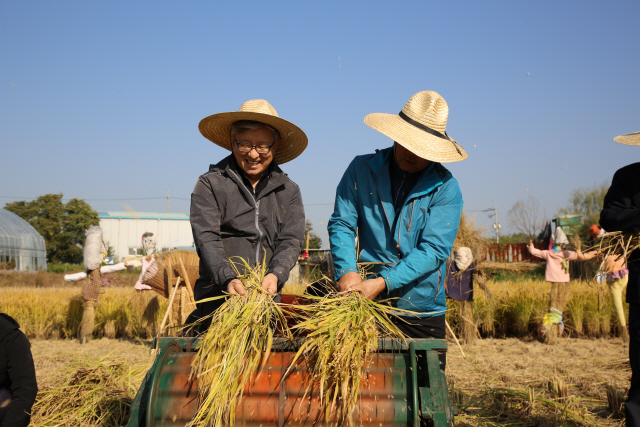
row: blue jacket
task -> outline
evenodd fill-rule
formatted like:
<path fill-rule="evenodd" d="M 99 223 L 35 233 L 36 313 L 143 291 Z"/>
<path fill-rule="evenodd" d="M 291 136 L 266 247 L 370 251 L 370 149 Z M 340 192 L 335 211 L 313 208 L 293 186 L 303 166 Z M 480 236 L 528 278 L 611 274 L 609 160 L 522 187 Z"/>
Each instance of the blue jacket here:
<path fill-rule="evenodd" d="M 377 265 L 373 272 L 385 279 L 387 287 L 386 296 L 401 298 L 395 302 L 398 308 L 419 312 L 424 317 L 444 314 L 446 307 L 444 285 L 446 260 L 450 255 L 458 229 L 463 206 L 463 201 L 458 183 L 448 170 L 438 163 L 431 163 L 424 171 L 402 207 L 395 229 L 391 230 L 395 218 L 389 172 L 389 161 L 394 161 L 392 148 L 387 148 L 376 153 L 356 157 L 345 172 L 337 189 L 334 211 L 328 225 L 331 248 L 336 270 L 336 280 L 348 272 L 357 272 L 355 242 L 357 229 L 359 238 L 359 262 L 381 262 L 389 265 Z"/>

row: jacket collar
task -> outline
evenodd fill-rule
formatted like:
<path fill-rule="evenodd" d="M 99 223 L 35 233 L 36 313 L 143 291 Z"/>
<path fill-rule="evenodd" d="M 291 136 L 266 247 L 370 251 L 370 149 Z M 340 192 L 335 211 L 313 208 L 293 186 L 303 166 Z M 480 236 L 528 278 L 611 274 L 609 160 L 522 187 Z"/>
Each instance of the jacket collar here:
<path fill-rule="evenodd" d="M 389 161 L 396 161 L 393 157 L 393 146 L 385 149 L 377 151 L 367 162 L 375 177 L 379 197 L 382 203 L 390 227 L 394 223 L 395 215 L 391 191 L 391 181 L 389 171 Z M 441 176 L 438 172 L 438 163 L 432 162 L 422 173 L 411 192 L 405 201 L 405 205 L 409 204 L 411 200 L 422 196 L 430 192 L 434 189 L 443 184 Z"/>
<path fill-rule="evenodd" d="M 407 199 L 407 203 L 412 199 L 423 195 L 431 191 L 437 187 L 443 184 L 442 178 L 438 171 L 438 162 L 432 162 L 424 171 Z M 368 160 L 368 164 L 378 180 L 379 186 L 381 180 L 385 182 L 389 195 L 391 192 L 388 162 L 394 161 L 392 147 L 377 151 L 372 158 Z"/>
<path fill-rule="evenodd" d="M 234 181 L 237 185 L 245 190 L 245 192 L 252 196 L 251 194 L 242 180 L 243 171 L 238 166 L 232 153 L 217 164 L 210 166 L 209 172 L 214 172 L 226 176 Z M 275 162 L 272 162 L 266 172 L 267 185 L 260 194 L 260 198 L 279 187 L 283 185 L 289 180 L 287 176 L 279 167 Z"/>

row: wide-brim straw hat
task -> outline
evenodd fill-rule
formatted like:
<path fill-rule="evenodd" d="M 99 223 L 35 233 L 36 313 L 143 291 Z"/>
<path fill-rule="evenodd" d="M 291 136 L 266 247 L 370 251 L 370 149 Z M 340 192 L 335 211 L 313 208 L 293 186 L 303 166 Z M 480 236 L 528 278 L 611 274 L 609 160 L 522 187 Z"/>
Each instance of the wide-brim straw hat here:
<path fill-rule="evenodd" d="M 621 144 L 629 145 L 640 146 L 640 132 L 634 132 L 632 133 L 626 134 L 618 136 L 614 138 L 614 141 Z"/>
<path fill-rule="evenodd" d="M 379 113 L 368 114 L 364 120 L 365 124 L 387 136 L 421 158 L 437 162 L 447 163 L 461 161 L 468 157 L 464 149 L 453 139 L 446 134 L 446 126 L 448 118 L 448 105 L 442 96 L 433 91 L 422 91 L 412 96 L 398 115 Z"/>
<path fill-rule="evenodd" d="M 264 123 L 271 126 L 279 131 L 281 139 L 274 156 L 274 161 L 278 164 L 283 164 L 296 158 L 304 151 L 308 143 L 307 135 L 299 127 L 288 121 L 279 117 L 277 112 L 269 102 L 259 99 L 246 101 L 238 111 L 220 113 L 209 116 L 201 120 L 199 124 L 199 129 L 202 135 L 214 143 L 226 149 L 232 151 L 230 136 L 231 125 L 235 122 L 241 120 L 250 120 Z"/>

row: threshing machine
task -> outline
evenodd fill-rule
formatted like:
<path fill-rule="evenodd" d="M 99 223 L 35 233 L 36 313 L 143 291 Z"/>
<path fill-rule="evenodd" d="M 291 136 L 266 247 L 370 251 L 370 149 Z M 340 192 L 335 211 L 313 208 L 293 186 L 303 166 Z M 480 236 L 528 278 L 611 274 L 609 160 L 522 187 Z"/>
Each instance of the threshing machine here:
<path fill-rule="evenodd" d="M 366 366 L 360 388 L 358 404 L 351 418 L 353 426 L 378 427 L 414 427 L 423 426 L 444 427 L 453 426 L 454 418 L 449 399 L 445 375 L 439 368 L 438 352 L 447 350 L 446 340 L 416 339 L 405 345 L 381 339 L 377 351 Z M 236 407 L 235 422 L 239 427 L 307 427 L 338 426 L 335 420 L 325 421 L 316 390 L 308 391 L 309 376 L 305 362 L 299 360 L 285 376 L 301 340 L 294 344 L 275 338 L 270 355 L 260 374 L 244 391 L 244 395 Z M 133 402 L 128 427 L 184 427 L 193 419 L 199 404 L 197 380 L 189 381 L 191 365 L 199 344 L 199 338 L 162 337 L 156 343 L 160 350 L 152 367 L 147 373 Z"/>

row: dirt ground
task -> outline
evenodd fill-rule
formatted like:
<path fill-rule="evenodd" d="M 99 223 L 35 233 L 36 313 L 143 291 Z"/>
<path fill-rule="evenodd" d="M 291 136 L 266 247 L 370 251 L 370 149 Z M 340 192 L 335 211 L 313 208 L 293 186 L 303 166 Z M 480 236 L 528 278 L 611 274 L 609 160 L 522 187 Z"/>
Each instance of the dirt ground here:
<path fill-rule="evenodd" d="M 583 339 L 561 339 L 556 346 L 548 346 L 536 341 L 527 341 L 511 338 L 478 340 L 476 344 L 463 346 L 466 359 L 454 342 L 450 340 L 447 367 L 447 375 L 453 387 L 452 393 L 454 402 L 462 411 L 456 418 L 456 426 L 527 425 L 539 426 L 554 425 L 591 425 L 614 426 L 623 425 L 621 419 L 613 419 L 607 404 L 607 383 L 626 394 L 630 378 L 627 348 L 620 339 L 587 340 Z M 132 363 L 152 362 L 153 358 L 149 350 L 150 343 L 108 339 L 99 339 L 80 346 L 76 340 L 32 340 L 32 347 L 39 383 L 43 386 L 54 379 L 56 372 L 72 361 L 83 358 L 96 359 L 106 357 L 110 359 L 124 359 Z M 535 397 L 554 397 L 549 390 L 549 382 L 554 380 L 567 385 L 567 396 L 561 402 L 584 418 L 584 422 L 561 422 L 563 414 L 555 414 L 557 424 L 549 420 L 550 414 L 548 408 L 541 404 L 533 402 L 528 405 L 520 400 L 511 401 L 508 397 L 492 394 L 493 390 L 532 390 Z"/>

